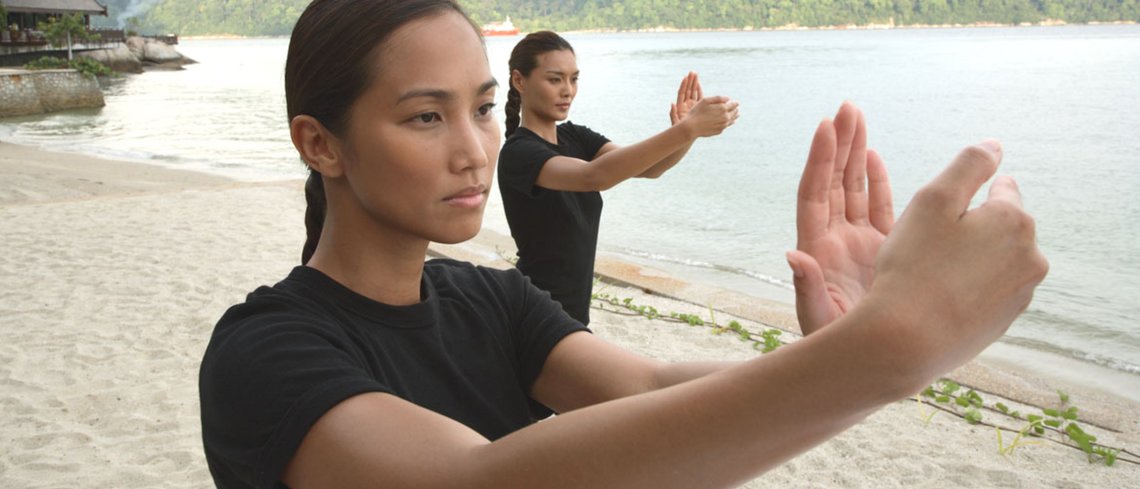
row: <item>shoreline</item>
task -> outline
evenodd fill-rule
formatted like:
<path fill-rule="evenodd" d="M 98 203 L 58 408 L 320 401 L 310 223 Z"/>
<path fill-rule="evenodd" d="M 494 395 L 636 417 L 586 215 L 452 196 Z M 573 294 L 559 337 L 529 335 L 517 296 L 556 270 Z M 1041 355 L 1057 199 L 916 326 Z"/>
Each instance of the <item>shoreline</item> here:
<path fill-rule="evenodd" d="M 210 481 L 201 451 L 196 375 L 201 353 L 218 316 L 256 286 L 276 282 L 292 268 L 304 239 L 302 181 L 246 182 L 148 164 L 110 160 L 0 143 L 0 217 L 7 225 L 12 250 L 0 266 L 0 313 L 5 319 L 0 335 L 0 377 L 10 421 L 0 432 L 10 441 L 0 452 L 0 485 L 16 487 L 98 486 L 103 487 L 209 487 Z M 847 432 L 742 487 L 751 489 L 777 484 L 793 487 L 909 487 L 1036 487 L 1046 485 L 1098 488 L 1128 487 L 1140 479 L 1140 466 L 1120 462 L 1113 468 L 1089 466 L 1080 451 L 1050 443 L 1022 448 L 1009 457 L 996 454 L 994 428 L 973 426 L 951 415 L 929 416 L 930 407 L 905 400 L 888 405 Z M 687 280 L 661 270 L 601 254 L 597 264 L 604 291 L 667 311 L 707 315 L 707 303 L 715 304 L 717 321 L 738 320 L 749 328 L 772 326 L 795 331 L 794 310 L 789 305 Z M 759 353 L 731 335 L 716 335 L 709 329 L 628 315 L 598 308 L 591 329 L 626 349 L 665 360 L 748 359 Z M 1084 425 L 1108 444 L 1140 453 L 1140 403 L 1072 391 Z M 978 390 L 1014 405 L 1049 406 L 1057 400 L 1052 388 L 985 362 L 973 362 L 951 375 Z M 455 245 L 432 245 L 428 253 L 502 268 L 514 247 L 509 237 L 486 229 L 472 240 Z"/>
<path fill-rule="evenodd" d="M 1097 26 L 1114 25 L 1138 25 L 1137 21 L 1118 21 L 1075 23 L 1048 19 L 1040 22 L 1026 22 L 1011 24 L 980 22 L 965 24 L 899 24 L 885 23 L 828 25 L 824 26 L 803 26 L 796 24 L 786 24 L 781 26 L 765 27 L 746 26 L 737 28 L 733 27 L 713 28 L 680 28 L 668 26 L 659 26 L 651 28 L 621 29 L 617 28 L 581 29 L 558 31 L 563 34 L 600 34 L 623 33 L 695 33 L 718 32 L 770 32 L 795 31 L 897 30 L 946 29 L 973 29 L 1043 27 Z M 237 40 L 260 39 L 288 39 L 290 35 L 248 35 L 226 34 L 180 35 L 179 40 Z M 506 37 L 521 37 L 533 31 L 520 31 L 519 35 L 507 36 L 484 36 L 485 38 Z"/>

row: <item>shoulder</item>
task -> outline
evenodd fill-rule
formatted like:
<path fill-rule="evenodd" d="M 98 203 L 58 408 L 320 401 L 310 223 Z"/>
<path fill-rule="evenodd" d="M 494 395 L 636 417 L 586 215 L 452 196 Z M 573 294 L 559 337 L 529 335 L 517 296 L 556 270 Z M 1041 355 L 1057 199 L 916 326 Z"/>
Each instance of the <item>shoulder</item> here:
<path fill-rule="evenodd" d="M 203 358 L 202 369 L 207 372 L 216 368 L 224 372 L 228 370 L 227 365 L 235 361 L 244 362 L 257 357 L 274 357 L 286 351 L 312 344 L 332 345 L 341 342 L 334 321 L 324 305 L 316 299 L 297 292 L 286 285 L 287 279 L 272 287 L 263 286 L 250 293 L 244 302 L 230 307 L 217 323 Z"/>
<path fill-rule="evenodd" d="M 557 129 L 560 137 L 564 135 L 568 135 L 580 138 L 592 138 L 597 137 L 602 138 L 606 137 L 584 125 L 576 124 L 568 120 L 567 121 L 559 125 Z"/>

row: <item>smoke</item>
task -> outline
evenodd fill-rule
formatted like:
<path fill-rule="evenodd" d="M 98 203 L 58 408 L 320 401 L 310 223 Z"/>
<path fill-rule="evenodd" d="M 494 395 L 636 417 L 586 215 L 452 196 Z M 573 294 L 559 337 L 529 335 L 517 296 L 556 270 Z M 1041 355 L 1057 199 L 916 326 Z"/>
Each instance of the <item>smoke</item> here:
<path fill-rule="evenodd" d="M 120 29 L 125 27 L 129 19 L 143 15 L 162 0 L 130 0 L 126 7 L 116 17 L 117 22 Z"/>

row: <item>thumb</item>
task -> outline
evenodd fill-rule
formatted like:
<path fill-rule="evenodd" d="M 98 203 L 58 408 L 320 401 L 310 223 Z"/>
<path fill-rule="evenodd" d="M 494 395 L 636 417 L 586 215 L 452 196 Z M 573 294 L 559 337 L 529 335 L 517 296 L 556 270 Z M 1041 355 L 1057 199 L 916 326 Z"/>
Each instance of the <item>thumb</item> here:
<path fill-rule="evenodd" d="M 810 254 L 797 250 L 793 250 L 786 253 L 786 258 L 793 273 L 793 280 L 796 298 L 796 310 L 802 333 L 806 336 L 819 329 L 833 320 L 834 316 L 831 298 L 827 290 L 822 269 L 818 263 Z"/>

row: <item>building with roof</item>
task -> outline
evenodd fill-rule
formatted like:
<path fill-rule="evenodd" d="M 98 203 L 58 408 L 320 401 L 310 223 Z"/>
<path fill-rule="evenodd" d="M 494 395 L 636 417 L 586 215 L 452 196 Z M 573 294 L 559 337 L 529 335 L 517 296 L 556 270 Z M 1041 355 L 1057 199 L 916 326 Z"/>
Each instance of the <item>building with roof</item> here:
<path fill-rule="evenodd" d="M 0 0 L 6 14 L 4 21 L 0 28 L 0 57 L 11 57 L 24 58 L 18 55 L 52 50 L 50 43 L 38 29 L 39 25 L 52 19 L 68 15 L 81 15 L 85 25 L 90 26 L 91 17 L 97 15 L 104 16 L 108 15 L 107 7 L 96 0 Z M 122 41 L 122 32 L 118 30 L 117 38 L 112 39 L 102 36 L 92 43 L 99 44 L 107 42 Z"/>

